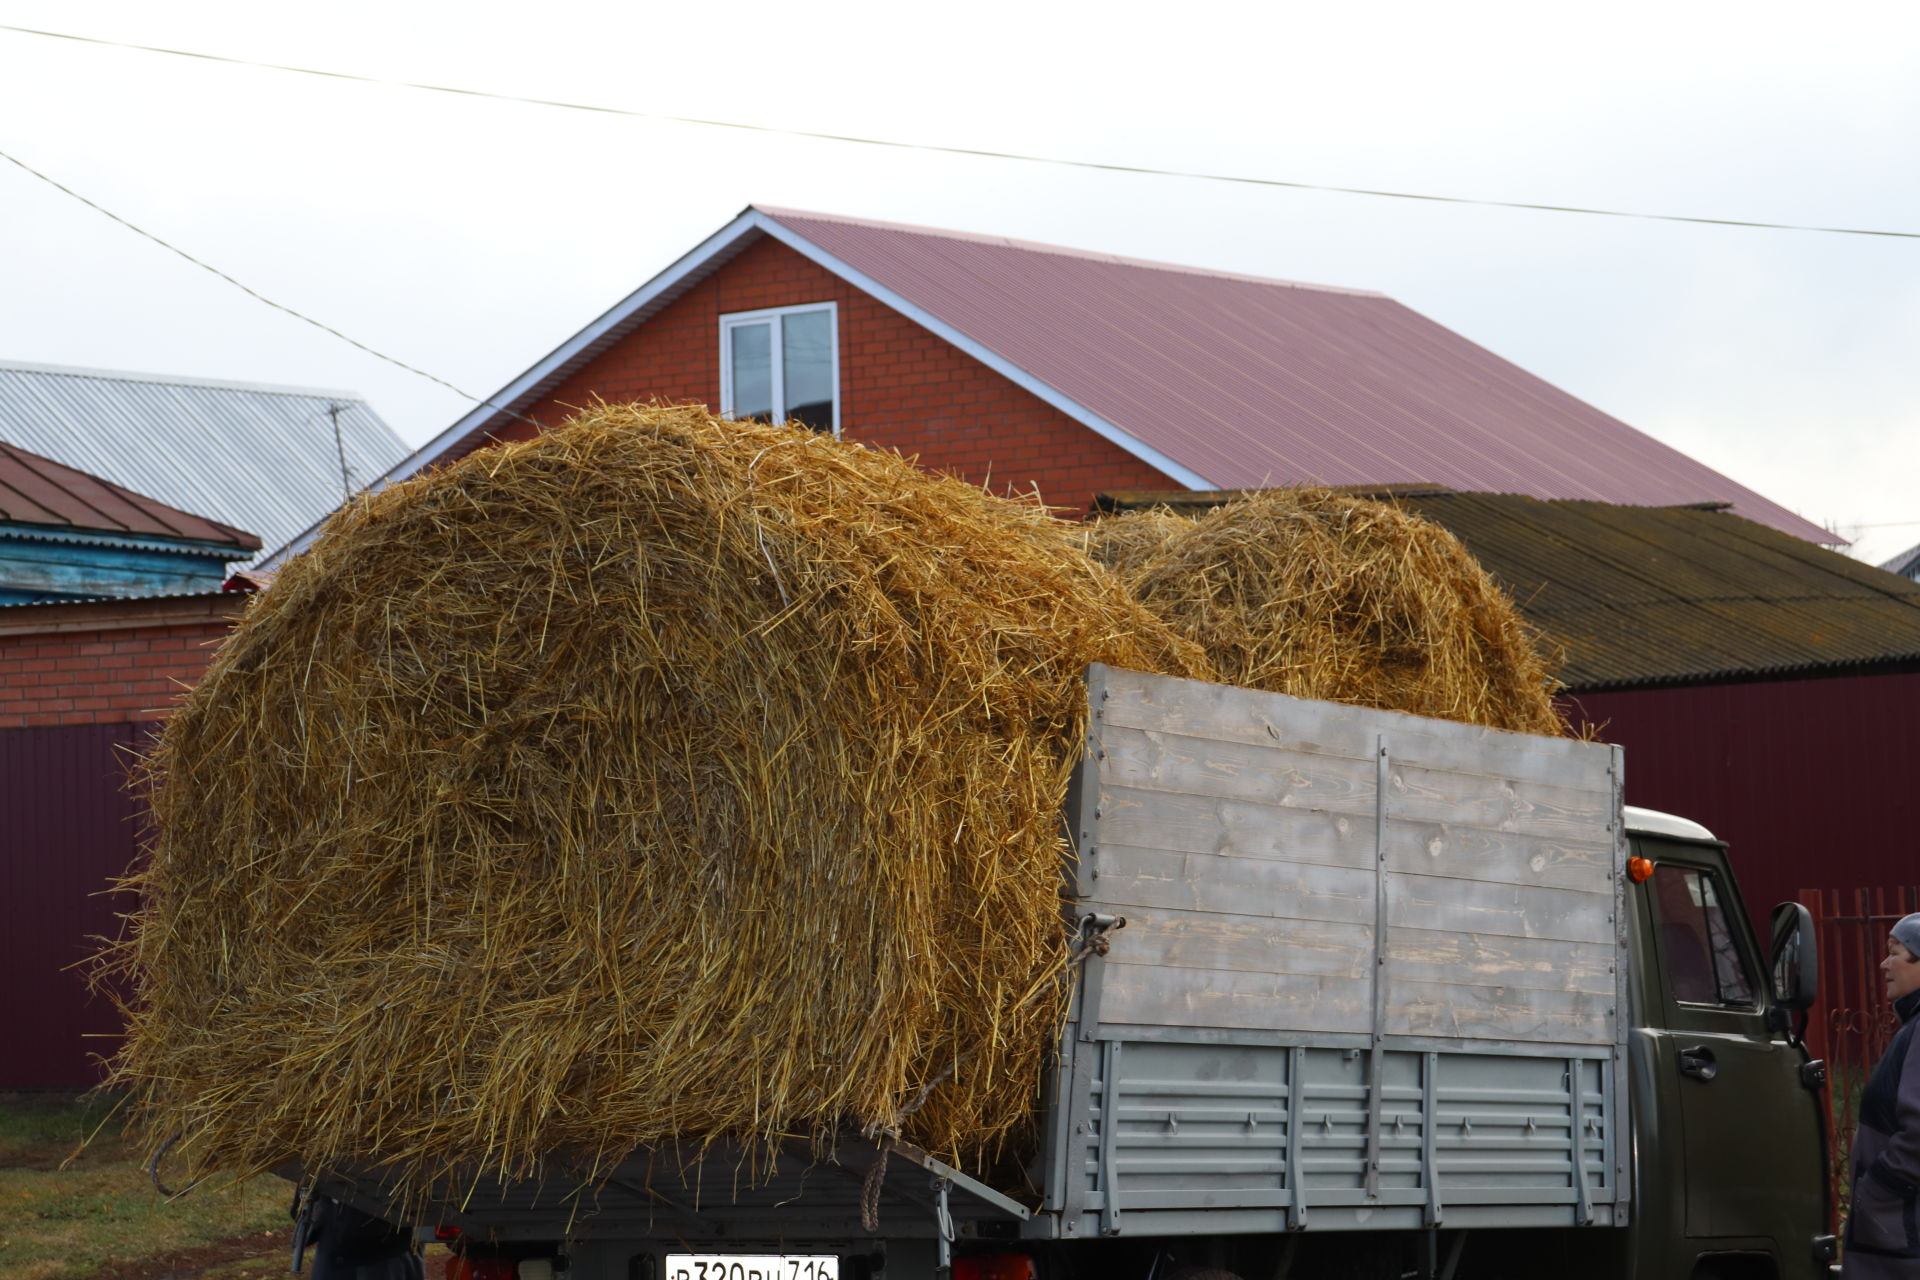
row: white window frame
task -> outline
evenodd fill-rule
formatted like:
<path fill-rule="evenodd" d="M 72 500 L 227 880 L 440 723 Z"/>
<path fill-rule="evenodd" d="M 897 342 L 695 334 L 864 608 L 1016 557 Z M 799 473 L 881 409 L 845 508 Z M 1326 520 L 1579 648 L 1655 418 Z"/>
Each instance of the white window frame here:
<path fill-rule="evenodd" d="M 721 413 L 728 418 L 734 416 L 731 331 L 738 326 L 772 321 L 771 348 L 773 418 L 779 423 L 787 420 L 783 350 L 783 324 L 785 316 L 802 313 L 826 312 L 829 317 L 829 365 L 831 376 L 832 414 L 832 436 L 839 439 L 841 432 L 837 302 L 827 301 L 720 315 L 720 355 Z"/>

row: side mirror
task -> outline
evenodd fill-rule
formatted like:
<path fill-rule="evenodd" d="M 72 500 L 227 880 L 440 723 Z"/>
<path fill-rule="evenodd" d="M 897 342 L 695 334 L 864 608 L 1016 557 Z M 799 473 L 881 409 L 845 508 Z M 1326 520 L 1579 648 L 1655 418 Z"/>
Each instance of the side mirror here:
<path fill-rule="evenodd" d="M 1788 902 L 1776 906 L 1771 916 L 1771 942 L 1768 967 L 1772 992 L 1776 1005 L 1791 1010 L 1806 1010 L 1816 1001 L 1818 990 L 1818 952 L 1811 913 L 1803 904 Z"/>

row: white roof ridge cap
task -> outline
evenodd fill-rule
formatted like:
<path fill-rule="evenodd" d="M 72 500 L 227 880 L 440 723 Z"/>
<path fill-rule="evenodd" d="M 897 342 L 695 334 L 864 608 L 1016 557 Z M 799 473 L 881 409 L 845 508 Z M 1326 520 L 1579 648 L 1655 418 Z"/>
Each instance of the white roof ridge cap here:
<path fill-rule="evenodd" d="M 231 390 L 302 397 L 345 399 L 372 409 L 364 393 L 350 390 L 306 387 L 179 375 L 29 362 L 0 359 L 0 372 L 39 373 L 95 379 L 106 381 L 142 382 L 221 390 Z"/>

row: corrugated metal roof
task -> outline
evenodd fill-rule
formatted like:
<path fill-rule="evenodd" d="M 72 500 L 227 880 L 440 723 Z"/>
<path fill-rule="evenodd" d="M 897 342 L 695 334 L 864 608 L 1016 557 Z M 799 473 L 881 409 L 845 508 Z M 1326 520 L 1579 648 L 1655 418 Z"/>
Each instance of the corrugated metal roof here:
<path fill-rule="evenodd" d="M 1880 567 L 1889 572 L 1911 579 L 1920 577 L 1920 545 L 1916 545 L 1881 563 Z"/>
<path fill-rule="evenodd" d="M 1431 490 L 1393 494 L 1393 499 L 1452 531 L 1513 596 L 1526 616 L 1565 648 L 1564 678 L 1572 692 L 1667 684 L 1770 677 L 1788 673 L 1920 661 L 1920 585 L 1709 504 L 1662 508 Z M 1162 504 L 1192 510 L 1226 501 L 1236 495 L 1176 493 L 1108 495 L 1117 510 Z"/>
<path fill-rule="evenodd" d="M 33 525 L 222 544 L 233 547 L 237 553 L 260 550 L 261 540 L 247 532 L 181 510 L 0 440 L 0 520 Z"/>
<path fill-rule="evenodd" d="M 1045 245 L 766 207 L 761 212 L 1223 489 L 1285 484 L 1376 485 L 1419 480 L 1466 490 L 1656 506 L 1720 500 L 1747 517 L 1814 541 L 1838 542 L 1836 536 L 1383 295 L 1132 260 Z"/>
<path fill-rule="evenodd" d="M 350 393 L 0 361 L 0 439 L 184 511 L 255 534 L 269 549 L 289 540 L 341 503 L 343 489 L 331 410 L 338 409 L 341 440 L 353 485 L 365 486 L 407 454 L 405 446 L 361 398 Z"/>

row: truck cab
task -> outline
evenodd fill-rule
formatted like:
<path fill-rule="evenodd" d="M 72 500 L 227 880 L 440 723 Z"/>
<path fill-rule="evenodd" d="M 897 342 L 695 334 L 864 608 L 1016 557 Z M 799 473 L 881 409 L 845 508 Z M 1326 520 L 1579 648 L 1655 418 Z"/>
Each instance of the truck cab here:
<path fill-rule="evenodd" d="M 1639 1199 L 1636 1275 L 1773 1276 L 1822 1274 L 1832 1258 L 1823 1120 L 1825 1066 L 1809 1061 L 1756 939 L 1723 843 L 1696 822 L 1646 810 L 1626 810 L 1633 859 L 1630 863 L 1630 936 L 1633 950 L 1632 1065 L 1640 1104 L 1633 1123 L 1638 1184 L 1667 1190 Z M 1691 1252 L 1694 1265 L 1685 1271 L 1655 1267 L 1656 1256 L 1683 1262 Z"/>
<path fill-rule="evenodd" d="M 1624 1230 L 1571 1237 L 1565 1232 L 1527 1232 L 1507 1238 L 1485 1233 L 1467 1243 L 1460 1275 L 1499 1275 L 1501 1256 L 1534 1258 L 1563 1277 L 1632 1277 L 1636 1280 L 1757 1280 L 1825 1276 L 1835 1256 L 1826 1173 L 1824 1064 L 1811 1059 L 1792 1022 L 1802 1004 L 1786 987 L 1797 980 L 1808 997 L 1815 974 L 1797 963 L 1815 951 L 1804 909 L 1786 903 L 1776 910 L 1772 955 L 1765 954 L 1751 923 L 1724 843 L 1695 821 L 1656 811 L 1626 806 L 1629 890 L 1625 898 L 1629 975 L 1632 1214 Z"/>

